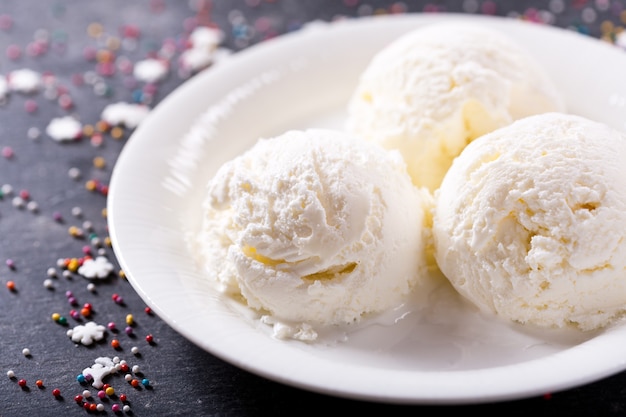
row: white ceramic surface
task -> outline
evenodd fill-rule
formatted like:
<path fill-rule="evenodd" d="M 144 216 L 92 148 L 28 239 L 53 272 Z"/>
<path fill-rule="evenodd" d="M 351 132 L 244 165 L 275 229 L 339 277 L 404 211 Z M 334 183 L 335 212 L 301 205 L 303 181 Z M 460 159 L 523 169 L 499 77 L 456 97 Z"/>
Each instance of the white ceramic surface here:
<path fill-rule="evenodd" d="M 549 71 L 562 93 L 570 111 L 624 129 L 626 120 L 625 54 L 613 46 L 567 31 L 504 18 L 452 15 L 401 15 L 348 20 L 330 24 L 316 23 L 300 31 L 254 46 L 195 76 L 160 103 L 134 133 L 123 150 L 114 169 L 108 200 L 109 225 L 114 251 L 131 284 L 150 307 L 175 330 L 205 350 L 237 366 L 267 378 L 304 389 L 349 398 L 408 404 L 458 404 L 522 398 L 580 386 L 626 369 L 626 326 L 621 325 L 596 333 L 538 331 L 501 322 L 478 314 L 444 284 L 428 296 L 423 311 L 409 313 L 395 324 L 380 321 L 351 333 L 345 342 L 327 345 L 277 340 L 213 291 L 186 242 L 186 233 L 198 227 L 205 184 L 220 164 L 249 148 L 258 137 L 278 134 L 289 128 L 341 127 L 347 101 L 356 84 L 357 78 L 375 52 L 404 32 L 439 20 L 458 19 L 499 29 L 526 46 Z"/>

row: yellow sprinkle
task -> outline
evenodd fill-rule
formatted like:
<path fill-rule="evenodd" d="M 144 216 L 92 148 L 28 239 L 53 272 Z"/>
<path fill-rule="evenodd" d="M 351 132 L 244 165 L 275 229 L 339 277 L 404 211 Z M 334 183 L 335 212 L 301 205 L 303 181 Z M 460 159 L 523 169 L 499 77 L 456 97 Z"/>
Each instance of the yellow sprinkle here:
<path fill-rule="evenodd" d="M 87 28 L 87 32 L 90 37 L 96 38 L 102 35 L 103 31 L 103 27 L 100 23 L 96 22 L 92 22 L 94 23 L 89 24 Z"/>
<path fill-rule="evenodd" d="M 110 126 L 106 121 L 102 120 L 96 123 L 96 129 L 101 132 L 106 132 L 109 130 Z"/>
<path fill-rule="evenodd" d="M 125 279 L 126 279 L 126 275 L 124 271 L 122 270 L 120 270 L 118 274 L 120 278 Z"/>
<path fill-rule="evenodd" d="M 83 126 L 83 135 L 89 137 L 90 137 L 94 134 L 95 130 L 93 126 L 93 125 L 88 124 L 88 125 Z"/>
<path fill-rule="evenodd" d="M 98 157 L 100 156 L 96 157 L 93 160 L 94 167 L 101 169 L 105 167 L 106 165 L 105 159 L 102 157 Z"/>
<path fill-rule="evenodd" d="M 109 238 L 108 236 L 104 238 L 104 242 L 106 246 L 111 247 L 111 241 L 110 236 Z"/>
<path fill-rule="evenodd" d="M 74 258 L 72 258 L 68 264 L 66 268 L 72 272 L 76 272 L 77 271 L 79 267 L 79 263 L 78 259 Z"/>
<path fill-rule="evenodd" d="M 117 126 L 116 126 L 112 128 L 110 133 L 113 138 L 115 139 L 119 139 L 123 136 L 124 132 L 124 131 L 121 127 Z"/>
<path fill-rule="evenodd" d="M 614 26 L 613 22 L 609 20 L 606 20 L 601 23 L 600 28 L 602 33 L 605 34 L 612 32 L 614 28 Z"/>
<path fill-rule="evenodd" d="M 52 320 L 54 321 L 58 321 L 60 318 L 61 317 L 59 313 L 53 313 L 51 316 Z"/>
<path fill-rule="evenodd" d="M 112 36 L 108 38 L 107 37 L 106 46 L 107 48 L 111 50 L 117 50 L 121 47 L 121 42 L 120 38 Z"/>
<path fill-rule="evenodd" d="M 134 322 L 133 316 L 132 314 L 128 314 L 126 317 L 126 321 L 127 325 L 132 325 Z"/>
<path fill-rule="evenodd" d="M 111 396 L 116 393 L 115 392 L 115 391 L 113 387 L 107 387 L 105 391 L 106 395 Z"/>
<path fill-rule="evenodd" d="M 105 208 L 103 208 L 101 213 L 102 217 L 106 218 L 108 215 L 107 209 Z"/>
<path fill-rule="evenodd" d="M 96 189 L 97 185 L 95 181 L 93 180 L 88 180 L 85 184 L 86 189 L 90 191 L 94 191 Z"/>
<path fill-rule="evenodd" d="M 71 226 L 68 228 L 68 232 L 71 236 L 78 237 L 82 236 L 83 234 L 82 230 L 76 226 Z"/>

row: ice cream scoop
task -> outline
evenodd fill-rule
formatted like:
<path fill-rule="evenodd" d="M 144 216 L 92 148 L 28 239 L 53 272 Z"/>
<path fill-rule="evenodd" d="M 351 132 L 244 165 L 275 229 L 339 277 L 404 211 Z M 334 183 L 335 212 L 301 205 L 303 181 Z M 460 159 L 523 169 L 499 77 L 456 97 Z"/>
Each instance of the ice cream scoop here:
<path fill-rule="evenodd" d="M 522 117 L 550 111 L 564 111 L 564 105 L 550 78 L 536 60 L 504 33 L 473 24 L 457 22 L 447 22 L 421 27 L 399 38 L 375 55 L 360 77 L 348 107 L 347 130 L 356 135 L 379 144 L 389 149 L 399 149 L 406 161 L 409 172 L 416 186 L 424 186 L 432 191 L 436 190 L 452 161 L 469 142 L 482 135 Z"/>
<path fill-rule="evenodd" d="M 424 222 L 428 203 L 427 194 L 413 186 L 401 155 L 337 131 L 314 129 L 303 131 L 289 131 L 275 137 L 260 140 L 246 152 L 223 165 L 209 182 L 200 241 L 209 274 L 227 292 L 243 296 L 247 305 L 267 315 L 271 322 L 286 325 L 304 323 L 311 327 L 294 327 L 301 333 L 287 335 L 301 339 L 315 339 L 316 333 L 309 328 L 358 322 L 365 314 L 378 312 L 399 305 L 420 279 L 420 272 L 424 265 Z"/>
<path fill-rule="evenodd" d="M 436 204 L 433 220 L 433 232 L 436 260 L 441 270 L 459 292 L 482 310 L 513 321 L 547 327 L 575 326 L 583 330 L 593 330 L 607 325 L 626 311 L 626 163 L 626 135 L 603 124 L 578 116 L 558 113 L 529 116 L 481 137 L 470 143 L 454 161 L 435 196 Z"/>

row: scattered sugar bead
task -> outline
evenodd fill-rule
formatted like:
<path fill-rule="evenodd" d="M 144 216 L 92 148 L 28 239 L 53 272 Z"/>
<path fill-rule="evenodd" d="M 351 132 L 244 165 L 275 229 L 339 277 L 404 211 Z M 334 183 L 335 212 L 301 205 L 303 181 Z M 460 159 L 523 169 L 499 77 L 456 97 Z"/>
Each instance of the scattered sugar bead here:
<path fill-rule="evenodd" d="M 12 370 L 8 370 L 7 373 L 7 377 L 11 379 L 15 378 L 15 372 Z"/>
<path fill-rule="evenodd" d="M 121 127 L 117 126 L 116 126 L 111 129 L 110 134 L 113 139 L 120 139 L 122 138 L 124 134 L 124 131 Z"/>
<path fill-rule="evenodd" d="M 83 396 L 81 395 L 75 395 L 74 397 L 74 401 L 79 404 L 82 404 L 83 398 Z"/>
<path fill-rule="evenodd" d="M 12 194 L 13 190 L 12 186 L 9 184 L 4 184 L 0 189 L 1 192 L 2 190 L 3 195 L 7 195 L 7 196 Z"/>
<path fill-rule="evenodd" d="M 119 340 L 115 339 L 114 338 L 111 342 L 111 346 L 115 349 L 119 349 L 120 348 L 120 344 Z"/>
<path fill-rule="evenodd" d="M 139 380 L 135 379 L 130 380 L 131 386 L 135 387 L 135 388 L 139 386 L 140 383 Z"/>
<path fill-rule="evenodd" d="M 25 206 L 25 202 L 21 197 L 17 196 L 15 196 L 12 200 L 12 205 L 17 208 L 22 208 Z"/>
<path fill-rule="evenodd" d="M 152 334 L 149 334 L 145 336 L 145 340 L 150 344 L 152 344 L 154 342 L 154 338 Z"/>
<path fill-rule="evenodd" d="M 19 195 L 23 200 L 29 200 L 31 196 L 30 197 L 30 192 L 27 190 L 20 190 Z"/>
<path fill-rule="evenodd" d="M 52 395 L 55 397 L 60 397 L 61 395 L 61 393 L 60 389 L 56 388 L 52 390 Z"/>
<path fill-rule="evenodd" d="M 29 349 L 28 348 L 24 348 L 22 351 L 22 354 L 27 357 L 31 355 L 31 353 Z"/>
<path fill-rule="evenodd" d="M 42 388 L 44 387 L 43 380 L 39 379 L 35 381 L 37 382 L 35 383 L 38 388 Z"/>
<path fill-rule="evenodd" d="M 13 292 L 16 291 L 16 285 L 14 281 L 7 281 L 6 286 L 8 290 Z"/>
<path fill-rule="evenodd" d="M 113 362 L 116 363 L 120 363 L 121 361 L 121 359 L 117 356 L 116 356 L 113 358 Z"/>
<path fill-rule="evenodd" d="M 106 396 L 106 394 L 104 390 L 100 390 L 99 392 L 98 390 L 97 396 L 101 399 L 105 398 Z"/>
<path fill-rule="evenodd" d="M 117 413 L 120 411 L 120 405 L 118 404 L 113 404 L 111 407 L 112 412 Z"/>
<path fill-rule="evenodd" d="M 14 152 L 12 148 L 8 146 L 4 146 L 6 147 L 3 147 L 1 152 L 3 157 L 7 159 L 11 159 L 14 155 Z"/>
<path fill-rule="evenodd" d="M 56 321 L 60 324 L 63 325 L 67 324 L 67 318 L 62 316 Z"/>
<path fill-rule="evenodd" d="M 89 283 L 87 286 L 87 290 L 91 292 L 95 292 L 96 290 L 96 285 L 93 283 Z"/>
<path fill-rule="evenodd" d="M 62 276 L 63 274 L 63 277 L 70 279 L 72 278 L 72 271 L 68 270 L 64 270 L 66 271 L 63 271 Z"/>
<path fill-rule="evenodd" d="M 27 385 L 27 381 L 25 379 L 22 379 L 18 380 L 18 385 L 21 387 L 25 387 Z"/>
<path fill-rule="evenodd" d="M 133 315 L 132 314 L 128 314 L 126 317 L 126 322 L 129 326 L 132 325 L 133 325 L 134 321 Z"/>
<path fill-rule="evenodd" d="M 150 383 L 149 379 L 145 378 L 144 377 L 141 381 L 142 385 L 146 386 L 147 388 L 150 384 Z"/>
<path fill-rule="evenodd" d="M 107 396 L 111 396 L 115 394 L 115 389 L 112 387 L 110 386 L 105 389 L 105 392 Z"/>
<path fill-rule="evenodd" d="M 86 378 L 85 377 L 82 373 L 77 375 L 76 380 L 80 383 L 84 383 L 86 382 Z M 82 398 L 81 399 L 82 401 Z"/>
<path fill-rule="evenodd" d="M 26 206 L 27 210 L 31 212 L 38 212 L 39 208 L 38 203 L 37 203 L 34 201 L 29 201 Z"/>
<path fill-rule="evenodd" d="M 120 363 L 119 366 L 119 370 L 122 372 L 128 372 L 129 368 L 128 364 L 126 363 Z"/>
<path fill-rule="evenodd" d="M 50 279 L 45 279 L 43 282 L 44 287 L 48 289 L 52 289 L 54 288 L 54 284 L 52 280 Z"/>
<path fill-rule="evenodd" d="M 101 412 L 105 410 L 105 408 L 104 404 L 100 403 L 99 402 L 96 406 L 96 411 L 97 411 Z"/>
<path fill-rule="evenodd" d="M 11 269 L 15 269 L 15 262 L 11 259 L 7 259 L 5 262 L 8 268 L 9 267 Z"/>
<path fill-rule="evenodd" d="M 83 397 L 86 398 L 90 398 L 91 396 L 92 395 L 90 390 L 84 390 L 82 394 Z"/>
<path fill-rule="evenodd" d="M 106 162 L 104 158 L 98 156 L 93 159 L 93 164 L 95 168 L 101 169 L 105 167 L 106 166 Z"/>
<path fill-rule="evenodd" d="M 127 326 L 125 329 L 125 333 L 130 336 L 134 335 L 133 334 L 133 328 L 131 326 Z"/>
<path fill-rule="evenodd" d="M 41 135 L 41 130 L 36 127 L 30 127 L 27 132 L 27 137 L 30 139 L 38 139 Z"/>
<path fill-rule="evenodd" d="M 86 308 L 82 308 L 81 311 L 81 315 L 85 317 L 89 317 L 92 313 L 91 309 Z"/>
<path fill-rule="evenodd" d="M 46 272 L 47 276 L 52 277 L 56 277 L 57 275 L 56 269 L 51 267 L 52 268 L 48 268 Z"/>
<path fill-rule="evenodd" d="M 131 409 L 129 405 L 127 404 L 123 406 L 123 411 L 126 413 L 130 413 Z"/>
<path fill-rule="evenodd" d="M 145 307 L 144 310 L 145 313 L 149 315 L 152 315 L 153 313 L 150 307 Z"/>
<path fill-rule="evenodd" d="M 76 180 L 80 178 L 81 174 L 81 170 L 75 167 L 73 167 L 68 170 L 68 176 L 72 179 Z"/>
<path fill-rule="evenodd" d="M 136 355 L 140 352 L 138 347 L 134 346 L 131 348 L 131 352 Z"/>
<path fill-rule="evenodd" d="M 114 322 L 110 322 L 107 324 L 107 328 L 112 331 L 116 330 L 116 326 Z"/>
<path fill-rule="evenodd" d="M 75 310 L 71 310 L 70 312 L 70 316 L 74 319 L 77 320 L 81 319 L 79 318 L 81 317 L 79 312 Z"/>
<path fill-rule="evenodd" d="M 131 382 L 133 377 L 132 376 L 131 374 L 126 374 L 125 377 L 124 377 L 127 382 Z"/>
<path fill-rule="evenodd" d="M 119 396 L 119 400 L 122 402 L 126 402 L 127 401 L 127 397 L 126 394 L 120 394 Z"/>
<path fill-rule="evenodd" d="M 61 317 L 59 313 L 53 313 L 51 316 L 52 320 L 54 321 L 58 321 L 60 318 Z"/>
<path fill-rule="evenodd" d="M 71 211 L 71 212 L 73 216 L 78 217 L 82 216 L 82 209 L 79 207 L 73 207 Z"/>
<path fill-rule="evenodd" d="M 24 107 L 25 111 L 29 113 L 33 113 L 37 111 L 38 107 L 38 105 L 36 101 L 31 99 L 29 99 L 24 102 Z"/>
<path fill-rule="evenodd" d="M 98 404 L 94 403 L 90 403 L 89 406 L 89 411 L 96 412 L 98 408 Z"/>
<path fill-rule="evenodd" d="M 58 222 L 62 222 L 63 221 L 63 217 L 61 213 L 57 211 L 53 213 L 53 219 Z"/>
<path fill-rule="evenodd" d="M 75 226 L 71 226 L 68 230 L 68 232 L 71 236 L 76 237 L 82 237 L 83 235 L 83 231 L 79 228 Z"/>

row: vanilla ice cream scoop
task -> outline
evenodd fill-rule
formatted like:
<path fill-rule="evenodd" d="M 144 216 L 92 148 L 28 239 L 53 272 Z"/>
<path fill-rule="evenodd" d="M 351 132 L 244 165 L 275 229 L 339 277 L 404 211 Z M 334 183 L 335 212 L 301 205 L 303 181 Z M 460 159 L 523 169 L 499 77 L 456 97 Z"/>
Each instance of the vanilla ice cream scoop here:
<path fill-rule="evenodd" d="M 348 106 L 347 130 L 368 140 L 376 142 L 387 148 L 400 150 L 407 163 L 409 172 L 416 186 L 424 186 L 433 191 L 438 187 L 453 158 L 473 139 L 525 116 L 551 111 L 564 111 L 563 102 L 543 68 L 515 42 L 502 33 L 475 25 L 453 22 L 435 24 L 414 30 L 394 41 L 375 56 L 362 74 Z"/>
<path fill-rule="evenodd" d="M 583 330 L 592 330 L 605 326 L 626 310 L 626 163 L 626 135 L 607 126 L 578 116 L 554 113 L 527 117 L 477 139 L 467 146 L 453 163 L 436 194 L 436 207 L 433 220 L 433 232 L 436 259 L 441 270 L 459 292 L 483 310 L 495 313 L 507 319 L 549 327 L 561 327 L 572 324 Z"/>
<path fill-rule="evenodd" d="M 289 131 L 274 138 L 260 140 L 248 151 L 223 165 L 209 183 L 204 209 L 203 229 L 200 237 L 209 271 L 225 291 L 242 295 L 249 306 L 270 315 L 273 322 L 290 323 L 304 322 L 312 326 L 342 324 L 356 322 L 365 314 L 398 306 L 418 281 L 425 261 L 423 253 L 426 194 L 414 187 L 399 154 L 340 132 L 321 130 Z"/>

